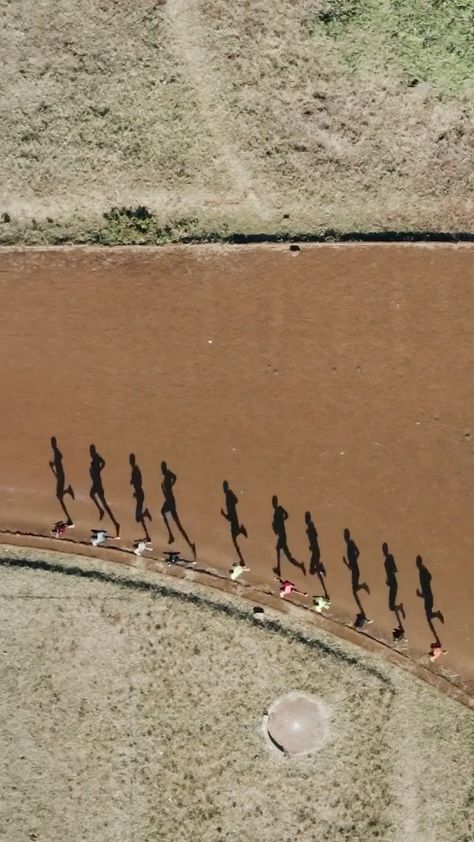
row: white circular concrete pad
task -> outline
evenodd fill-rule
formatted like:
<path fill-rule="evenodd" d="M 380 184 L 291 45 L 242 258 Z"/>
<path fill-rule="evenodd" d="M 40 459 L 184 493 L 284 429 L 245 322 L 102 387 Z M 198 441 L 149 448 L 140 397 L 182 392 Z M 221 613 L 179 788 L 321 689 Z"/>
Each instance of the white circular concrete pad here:
<path fill-rule="evenodd" d="M 306 755 L 319 751 L 328 740 L 330 735 L 329 720 L 329 713 L 327 707 L 319 698 L 303 692 L 294 691 L 274 701 L 270 707 L 267 714 L 264 718 L 264 730 L 272 747 L 281 753 L 294 757 Z"/>

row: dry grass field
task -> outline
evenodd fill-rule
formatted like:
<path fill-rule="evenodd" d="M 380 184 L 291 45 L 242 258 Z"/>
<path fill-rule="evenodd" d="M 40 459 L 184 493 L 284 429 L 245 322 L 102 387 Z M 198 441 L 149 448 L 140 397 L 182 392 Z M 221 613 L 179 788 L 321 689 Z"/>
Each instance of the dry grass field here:
<path fill-rule="evenodd" d="M 90 560 L 3 548 L 0 605 L 0 838 L 10 842 L 79 840 L 86 842 L 174 840 L 308 842 L 472 842 L 474 827 L 474 732 L 471 712 L 378 658 L 322 633 L 270 615 L 264 625 L 255 622 L 249 604 L 157 576 Z M 276 697 L 291 689 L 306 690 L 321 697 L 330 712 L 330 740 L 318 755 L 299 761 L 276 757 L 267 747 L 261 731 L 262 714 Z"/>
<path fill-rule="evenodd" d="M 0 243 L 159 243 L 187 237 L 217 239 L 236 233 L 289 235 L 382 231 L 473 231 L 472 191 L 474 67 L 474 7 L 471 0 L 285 0 L 137 0 L 125 3 L 120 0 L 0 0 L 0 46 L 3 62 L 0 83 Z"/>

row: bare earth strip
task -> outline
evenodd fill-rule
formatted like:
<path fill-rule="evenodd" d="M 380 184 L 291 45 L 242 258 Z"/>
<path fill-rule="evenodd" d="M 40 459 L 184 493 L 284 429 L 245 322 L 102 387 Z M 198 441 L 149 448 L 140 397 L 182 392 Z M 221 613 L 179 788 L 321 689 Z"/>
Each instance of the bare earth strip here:
<path fill-rule="evenodd" d="M 472 611 L 474 581 L 472 563 L 472 393 L 469 375 L 472 323 L 472 249 L 468 247 L 306 247 L 296 258 L 284 248 L 211 248 L 154 250 L 68 250 L 2 253 L 0 290 L 3 398 L 1 529 L 46 535 L 66 505 L 76 524 L 67 537 L 87 542 L 91 527 L 114 527 L 108 515 L 102 521 L 91 497 L 90 444 L 106 461 L 101 483 L 112 514 L 121 525 L 121 546 L 128 547 L 144 530 L 137 517 L 130 453 L 140 470 L 144 504 L 154 519 L 145 521 L 158 557 L 169 545 L 163 516 L 162 461 L 176 474 L 176 508 L 185 536 L 171 519 L 176 547 L 189 557 L 196 543 L 198 564 L 226 576 L 237 555 L 225 510 L 224 479 L 235 496 L 237 513 L 248 533 L 235 539 L 249 567 L 244 583 L 277 593 L 273 495 L 287 512 L 286 543 L 299 567 L 282 554 L 281 573 L 313 596 L 323 588 L 312 567 L 305 513 L 310 512 L 317 534 L 334 619 L 351 624 L 360 604 L 374 623 L 364 629 L 390 647 L 395 618 L 381 545 L 386 541 L 397 567 L 397 604 L 404 603 L 407 655 L 465 689 L 473 686 Z M 348 551 L 342 532 L 348 528 L 359 548 L 360 581 L 369 588 L 352 594 L 353 578 L 342 560 Z M 54 458 L 50 438 L 56 435 L 65 475 L 64 488 L 71 483 L 76 496 L 57 499 L 57 482 L 48 463 Z M 447 654 L 431 666 L 427 654 L 436 634 Z M 422 585 L 414 558 L 422 556 L 425 598 L 416 595 Z M 294 600 L 310 606 L 310 597 Z"/>

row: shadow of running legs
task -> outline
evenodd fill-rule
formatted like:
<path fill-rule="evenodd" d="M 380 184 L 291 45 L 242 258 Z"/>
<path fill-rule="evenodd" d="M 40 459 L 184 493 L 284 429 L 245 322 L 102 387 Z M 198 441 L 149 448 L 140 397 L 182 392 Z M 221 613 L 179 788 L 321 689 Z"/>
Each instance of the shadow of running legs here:
<path fill-rule="evenodd" d="M 393 630 L 392 635 L 394 641 L 402 641 L 405 636 L 405 630 L 401 619 L 405 619 L 405 611 L 402 603 L 397 604 L 398 585 L 397 574 L 397 567 L 394 557 L 389 551 L 388 544 L 384 542 L 382 546 L 382 551 L 384 558 L 384 565 L 386 577 L 386 584 L 389 590 L 388 599 L 388 606 L 390 611 L 394 613 L 396 619 L 397 625 Z"/>
<path fill-rule="evenodd" d="M 343 562 L 347 566 L 351 573 L 351 585 L 352 593 L 358 609 L 358 614 L 354 623 L 355 627 L 360 628 L 366 623 L 372 622 L 367 616 L 360 600 L 358 593 L 361 590 L 365 590 L 368 594 L 371 592 L 367 583 L 360 583 L 360 573 L 359 562 L 360 550 L 351 536 L 350 530 L 346 528 L 344 531 L 344 539 L 346 543 L 346 554 L 343 558 Z"/>
<path fill-rule="evenodd" d="M 135 519 L 137 524 L 141 524 L 145 534 L 146 543 L 151 541 L 146 522 L 146 518 L 151 522 L 152 518 L 150 513 L 148 507 L 144 508 L 145 495 L 144 494 L 141 470 L 137 464 L 135 454 L 131 453 L 129 457 L 129 461 L 131 468 L 131 476 L 130 483 L 133 488 L 133 496 L 135 499 Z"/>
<path fill-rule="evenodd" d="M 117 539 L 120 535 L 120 525 L 114 516 L 107 502 L 103 486 L 101 474 L 106 464 L 105 460 L 98 454 L 95 445 L 91 443 L 90 448 L 91 463 L 90 464 L 90 475 L 92 482 L 90 493 L 90 497 L 99 511 L 99 519 L 102 520 L 106 512 L 115 527 Z"/>
<path fill-rule="evenodd" d="M 325 599 L 329 600 L 329 596 L 325 582 L 326 570 L 324 565 L 321 561 L 321 555 L 318 537 L 318 533 L 309 511 L 305 513 L 306 534 L 308 539 L 309 549 L 311 554 L 309 571 L 310 575 L 317 575 L 322 588 Z"/>
<path fill-rule="evenodd" d="M 303 574 L 306 575 L 305 565 L 293 557 L 288 546 L 285 523 L 288 518 L 288 514 L 284 508 L 279 504 L 277 496 L 275 494 L 272 498 L 273 513 L 272 526 L 274 532 L 277 537 L 276 550 L 277 561 L 276 565 L 273 569 L 277 576 L 281 577 L 281 554 L 283 553 L 289 562 L 302 570 Z"/>
<path fill-rule="evenodd" d="M 437 619 L 444 624 L 444 617 L 441 611 L 434 611 L 434 598 L 431 585 L 432 576 L 428 569 L 424 564 L 421 555 L 416 556 L 416 563 L 419 573 L 420 588 L 416 592 L 418 597 L 423 599 L 425 613 L 428 625 L 434 638 L 434 642 L 431 647 L 441 647 L 441 643 L 437 632 L 433 624 L 433 620 Z"/>
<path fill-rule="evenodd" d="M 171 516 L 179 531 L 190 548 L 195 559 L 196 557 L 196 545 L 191 541 L 181 523 L 178 514 L 176 501 L 174 495 L 174 486 L 177 480 L 176 476 L 168 467 L 165 461 L 162 461 L 161 468 L 163 478 L 161 486 L 164 497 L 164 503 L 161 510 L 163 520 L 168 532 L 168 544 L 173 543 L 175 539 L 169 523 L 169 516 Z"/>
<path fill-rule="evenodd" d="M 225 497 L 225 510 L 221 508 L 221 514 L 229 523 L 232 541 L 240 562 L 245 566 L 245 562 L 240 548 L 236 539 L 242 535 L 247 539 L 247 532 L 245 526 L 240 523 L 237 511 L 238 498 L 230 488 L 227 481 L 223 481 L 223 489 Z"/>
<path fill-rule="evenodd" d="M 64 500 L 65 495 L 69 495 L 73 501 L 75 499 L 73 489 L 70 483 L 66 488 L 63 461 L 63 456 L 57 445 L 56 437 L 51 437 L 51 445 L 53 453 L 53 457 L 49 465 L 56 479 L 56 497 L 65 516 L 67 525 L 72 526 L 73 522 L 67 509 Z"/>

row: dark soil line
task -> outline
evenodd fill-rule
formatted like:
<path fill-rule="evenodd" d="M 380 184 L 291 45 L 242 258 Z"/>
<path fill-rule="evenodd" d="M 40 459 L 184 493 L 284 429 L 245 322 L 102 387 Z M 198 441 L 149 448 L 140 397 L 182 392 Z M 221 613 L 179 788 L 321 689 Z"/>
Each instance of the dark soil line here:
<path fill-rule="evenodd" d="M 45 229 L 43 238 L 33 242 L 20 234 L 10 237 L 0 238 L 0 248 L 35 248 L 89 246 L 108 248 L 113 247 L 157 247 L 169 245 L 226 244 L 245 245 L 260 244 L 265 245 L 291 243 L 298 252 L 298 243 L 317 244 L 355 244 L 359 243 L 376 244 L 431 243 L 438 244 L 474 243 L 474 233 L 466 231 L 456 232 L 424 231 L 377 231 L 361 232 L 357 231 L 341 232 L 331 229 L 318 233 L 299 232 L 255 233 L 246 234 L 239 232 L 225 234 L 213 231 L 175 236 L 167 227 L 150 232 L 127 231 L 126 235 L 110 236 L 108 232 L 99 229 L 76 236 L 65 233 L 58 233 Z"/>
<path fill-rule="evenodd" d="M 159 596 L 170 596 L 184 602 L 203 606 L 219 613 L 224 613 L 241 620 L 249 621 L 253 615 L 228 603 L 213 601 L 198 593 L 186 592 L 174 588 L 170 585 L 165 585 L 105 572 L 91 568 L 83 568 L 79 566 L 70 567 L 59 562 L 51 562 L 40 560 L 9 558 L 1 558 L 0 567 L 12 567 L 21 569 L 40 570 L 44 572 L 57 573 L 68 576 L 98 581 L 127 589 L 150 593 L 153 599 Z M 292 640 L 310 647 L 325 655 L 329 655 L 377 678 L 393 695 L 394 689 L 390 680 L 375 668 L 365 665 L 355 656 L 350 656 L 334 648 L 320 640 L 308 637 L 301 633 L 284 628 L 277 620 L 266 619 L 264 628 L 279 633 Z"/>
<path fill-rule="evenodd" d="M 422 242 L 441 243 L 474 242 L 474 233 L 468 232 L 405 231 L 348 232 L 344 233 L 329 229 L 319 234 L 305 233 L 279 233 L 273 234 L 263 233 L 249 234 L 235 233 L 223 236 L 210 234 L 197 237 L 182 237 L 179 242 L 190 244 L 194 243 L 219 242 L 232 244 L 283 243 L 355 243 L 359 242 L 370 243 L 418 243 Z"/>

